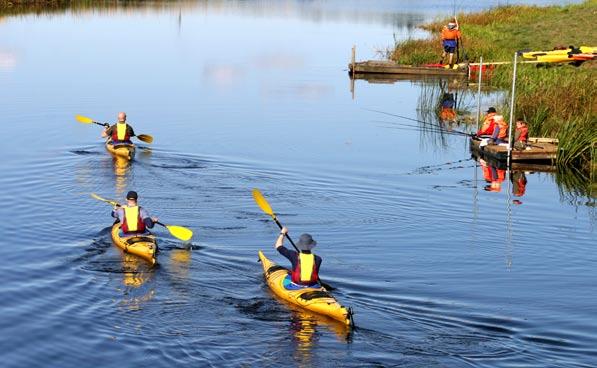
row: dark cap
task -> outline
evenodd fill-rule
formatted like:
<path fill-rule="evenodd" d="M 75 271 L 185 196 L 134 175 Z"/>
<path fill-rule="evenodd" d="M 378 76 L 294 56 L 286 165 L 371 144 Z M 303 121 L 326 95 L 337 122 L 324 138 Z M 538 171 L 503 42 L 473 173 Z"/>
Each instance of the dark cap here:
<path fill-rule="evenodd" d="M 496 109 L 493 107 L 489 107 L 489 110 L 488 108 L 487 113 L 496 113 Z"/>
<path fill-rule="evenodd" d="M 133 191 L 129 191 L 126 196 L 127 201 L 129 199 L 136 200 L 138 199 L 138 195 L 137 192 Z"/>

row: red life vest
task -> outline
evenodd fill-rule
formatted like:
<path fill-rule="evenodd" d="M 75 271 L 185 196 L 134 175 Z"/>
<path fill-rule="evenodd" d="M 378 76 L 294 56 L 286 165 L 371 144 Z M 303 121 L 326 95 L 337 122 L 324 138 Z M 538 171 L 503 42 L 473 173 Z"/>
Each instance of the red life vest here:
<path fill-rule="evenodd" d="M 316 284 L 319 280 L 317 267 L 314 254 L 306 254 L 302 252 L 298 254 L 298 260 L 296 268 L 292 270 L 291 277 L 292 282 L 296 284 L 305 285 L 309 285 Z"/>
<path fill-rule="evenodd" d="M 526 143 L 528 140 L 528 127 L 526 126 L 522 126 L 521 128 L 517 127 L 516 130 L 520 133 L 517 141 Z"/>
<path fill-rule="evenodd" d="M 124 219 L 121 228 L 124 233 L 141 233 L 145 232 L 145 225 L 141 217 L 140 212 L 140 206 L 127 207 L 129 206 L 123 206 L 124 214 Z"/>
<path fill-rule="evenodd" d="M 129 133 L 128 124 L 124 123 L 118 123 L 113 126 L 112 133 L 111 137 L 113 142 L 124 141 L 130 141 L 130 137 Z"/>
<path fill-rule="evenodd" d="M 477 135 L 490 135 L 494 132 L 495 123 L 494 119 L 495 113 L 488 113 L 485 118 L 483 124 L 481 128 L 477 133 Z"/>

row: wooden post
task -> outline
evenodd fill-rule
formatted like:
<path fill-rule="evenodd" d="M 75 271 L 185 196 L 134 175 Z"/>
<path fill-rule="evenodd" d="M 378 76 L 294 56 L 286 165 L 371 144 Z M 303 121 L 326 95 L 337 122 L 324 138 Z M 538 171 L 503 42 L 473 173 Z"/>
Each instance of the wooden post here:
<path fill-rule="evenodd" d="M 356 45 L 353 45 L 352 49 L 351 62 L 351 82 L 351 93 L 353 101 L 355 97 L 354 86 L 355 88 L 355 78 L 354 80 L 355 74 L 356 52 Z"/>
<path fill-rule="evenodd" d="M 477 131 L 479 131 L 481 108 L 480 106 L 481 92 L 482 75 L 483 59 L 481 55 L 480 59 L 478 72 L 478 76 L 477 105 L 477 117 L 476 121 L 477 125 Z"/>
<path fill-rule="evenodd" d="M 356 45 L 353 45 L 352 50 L 351 64 L 352 66 L 352 78 L 354 79 L 355 70 L 356 56 Z"/>
<path fill-rule="evenodd" d="M 517 55 L 516 51 L 514 54 L 513 69 L 513 76 L 511 97 L 510 116 L 510 121 L 508 139 L 508 153 L 507 158 L 508 156 L 507 164 L 510 168 L 510 164 L 513 144 L 512 129 L 514 117 L 515 92 L 516 81 L 517 67 Z"/>

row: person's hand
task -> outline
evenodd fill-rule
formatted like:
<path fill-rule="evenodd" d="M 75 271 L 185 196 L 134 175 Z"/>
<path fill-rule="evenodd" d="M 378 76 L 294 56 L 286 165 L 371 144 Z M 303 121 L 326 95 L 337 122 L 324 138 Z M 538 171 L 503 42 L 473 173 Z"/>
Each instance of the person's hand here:
<path fill-rule="evenodd" d="M 114 205 L 113 210 L 113 211 L 117 211 L 121 206 L 117 204 L 118 205 Z"/>
<path fill-rule="evenodd" d="M 151 217 L 152 221 L 155 223 L 157 223 L 159 221 L 158 217 Z"/>
<path fill-rule="evenodd" d="M 285 235 L 287 235 L 288 231 L 287 226 L 286 228 L 285 226 L 281 229 L 280 234 Z"/>

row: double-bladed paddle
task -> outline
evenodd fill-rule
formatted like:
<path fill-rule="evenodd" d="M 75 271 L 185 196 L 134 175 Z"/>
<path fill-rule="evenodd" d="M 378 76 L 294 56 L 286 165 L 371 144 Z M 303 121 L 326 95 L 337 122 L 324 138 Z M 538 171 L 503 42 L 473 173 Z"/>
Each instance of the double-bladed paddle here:
<path fill-rule="evenodd" d="M 278 226 L 282 230 L 283 226 L 279 221 L 276 215 L 270 205 L 262 194 L 259 190 L 255 188 L 252 192 L 253 197 L 255 201 L 262 211 L 271 216 L 273 220 Z M 295 244 L 288 233 L 284 234 L 296 251 L 300 253 L 300 251 Z M 336 289 L 319 279 L 319 284 L 329 291 Z"/>
<path fill-rule="evenodd" d="M 78 121 L 85 124 L 95 124 L 106 127 L 106 128 L 110 126 L 110 124 L 106 123 L 97 122 L 92 119 L 91 118 L 79 115 L 76 115 L 75 117 L 77 121 Z M 144 134 L 140 134 L 135 136 L 142 141 L 148 143 L 152 143 L 154 138 L 150 135 Z"/>
<path fill-rule="evenodd" d="M 169 231 L 171 235 L 181 240 L 186 241 L 190 240 L 193 236 L 193 232 L 189 229 L 185 227 L 174 225 L 167 225 L 160 222 L 155 223 L 164 227 Z M 116 207 L 122 206 L 118 202 L 100 197 L 100 196 L 94 193 L 91 193 L 91 197 L 109 204 Z"/>

